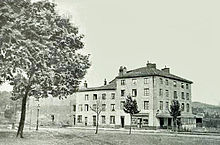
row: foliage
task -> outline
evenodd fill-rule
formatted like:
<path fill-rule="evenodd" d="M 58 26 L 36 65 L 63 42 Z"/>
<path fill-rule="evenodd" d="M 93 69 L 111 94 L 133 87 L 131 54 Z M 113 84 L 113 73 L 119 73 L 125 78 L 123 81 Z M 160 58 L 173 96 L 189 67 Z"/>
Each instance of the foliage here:
<path fill-rule="evenodd" d="M 123 108 L 124 112 L 130 114 L 130 125 L 129 134 L 131 134 L 131 130 L 132 118 L 134 114 L 137 114 L 141 111 L 138 110 L 138 106 L 136 101 L 137 100 L 133 99 L 132 98 L 130 95 L 128 96 L 127 97 Z"/>
<path fill-rule="evenodd" d="M 28 0 L 9 0 L 7 1 L 0 1 L 0 78 L 1 82 L 9 81 L 13 88 L 12 94 L 14 99 L 22 99 L 22 107 L 21 120 L 19 126 L 24 126 L 25 114 L 27 97 L 31 96 L 40 97 L 47 97 L 50 95 L 61 98 L 71 94 L 76 90 L 80 82 L 79 80 L 83 78 L 90 65 L 89 60 L 89 55 L 82 55 L 77 51 L 84 48 L 84 44 L 82 41 L 83 35 L 79 35 L 78 28 L 72 25 L 69 19 L 63 18 L 55 11 L 55 4 L 47 1 L 40 1 L 32 3 Z"/>
<path fill-rule="evenodd" d="M 176 129 L 177 123 L 179 128 L 180 123 L 181 124 L 180 120 L 177 120 L 177 117 L 180 116 L 181 116 L 181 111 L 180 104 L 178 100 L 173 100 L 171 103 L 169 111 L 170 115 L 173 117 L 174 129 L 175 131 Z"/>

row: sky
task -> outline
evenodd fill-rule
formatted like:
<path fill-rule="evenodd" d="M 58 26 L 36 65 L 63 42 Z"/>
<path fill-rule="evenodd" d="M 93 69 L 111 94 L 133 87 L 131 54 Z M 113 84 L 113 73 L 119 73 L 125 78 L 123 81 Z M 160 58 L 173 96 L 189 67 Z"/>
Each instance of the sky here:
<path fill-rule="evenodd" d="M 193 81 L 192 90 L 192 101 L 198 101 L 210 104 L 219 105 L 220 103 L 219 87 L 220 79 L 220 56 L 220 17 L 219 0 L 187 0 L 183 1 L 171 0 L 159 0 L 155 1 L 149 0 L 55 0 L 59 13 L 71 16 L 72 21 L 80 30 L 85 36 L 85 47 L 84 52 L 91 55 L 90 60 L 92 65 L 85 77 L 89 87 L 103 85 L 105 77 L 110 82 L 118 73 L 119 66 L 126 66 L 128 70 L 146 66 L 147 60 L 157 64 L 157 68 L 162 69 L 165 65 L 171 69 L 171 73 Z M 3 87 L 8 89 L 8 86 Z"/>

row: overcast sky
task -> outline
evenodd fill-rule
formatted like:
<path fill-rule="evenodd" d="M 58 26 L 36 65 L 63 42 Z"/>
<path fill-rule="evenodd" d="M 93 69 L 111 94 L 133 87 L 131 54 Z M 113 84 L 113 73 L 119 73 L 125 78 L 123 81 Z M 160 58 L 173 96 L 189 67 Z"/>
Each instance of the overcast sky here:
<path fill-rule="evenodd" d="M 125 66 L 129 69 L 133 69 L 145 66 L 148 60 L 157 64 L 158 69 L 166 66 L 171 68 L 171 73 L 193 81 L 192 92 L 192 100 L 216 105 L 220 103 L 219 87 L 220 79 L 220 67 L 219 63 L 220 47 L 220 1 L 218 0 L 185 0 L 183 1 L 171 0 L 94 0 L 54 0 L 58 5 L 58 10 L 62 13 L 71 15 L 74 22 L 86 36 L 85 40 L 86 46 L 85 52 L 91 54 L 91 59 L 92 65 L 86 76 L 89 86 L 97 86 L 102 85 L 105 78 L 109 81 L 113 79 L 118 74 L 118 70 L 121 65 Z"/>

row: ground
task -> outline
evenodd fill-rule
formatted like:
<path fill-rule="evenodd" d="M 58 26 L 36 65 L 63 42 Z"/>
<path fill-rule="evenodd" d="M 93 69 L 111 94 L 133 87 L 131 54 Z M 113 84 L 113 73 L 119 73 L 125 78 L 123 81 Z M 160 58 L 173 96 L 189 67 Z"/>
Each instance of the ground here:
<path fill-rule="evenodd" d="M 129 135 L 128 134 L 127 130 L 122 131 L 108 130 L 100 130 L 98 134 L 94 134 L 94 130 L 92 129 L 69 128 L 63 129 L 65 128 L 53 129 L 46 129 L 40 128 L 40 131 L 29 130 L 25 130 L 24 135 L 25 139 L 15 138 L 16 131 L 8 130 L 0 130 L 0 145 L 153 145 L 186 145 L 184 144 L 193 145 L 215 145 L 220 144 L 220 135 L 194 135 L 178 134 L 159 132 L 147 132 L 133 131 L 133 134 Z"/>

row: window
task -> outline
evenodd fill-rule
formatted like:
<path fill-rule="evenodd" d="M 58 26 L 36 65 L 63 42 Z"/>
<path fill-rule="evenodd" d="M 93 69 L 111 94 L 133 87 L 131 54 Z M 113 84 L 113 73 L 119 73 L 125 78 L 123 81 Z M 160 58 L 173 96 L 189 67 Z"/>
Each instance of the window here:
<path fill-rule="evenodd" d="M 144 84 L 149 84 L 149 79 L 148 78 L 144 78 Z"/>
<path fill-rule="evenodd" d="M 144 96 L 149 96 L 149 88 L 144 88 Z"/>
<path fill-rule="evenodd" d="M 97 94 L 93 94 L 93 100 L 97 100 Z"/>
<path fill-rule="evenodd" d="M 102 111 L 106 111 L 106 104 L 102 104 Z"/>
<path fill-rule="evenodd" d="M 186 89 L 189 89 L 189 84 L 186 84 Z"/>
<path fill-rule="evenodd" d="M 85 104 L 85 111 L 89 111 L 89 105 L 87 104 Z"/>
<path fill-rule="evenodd" d="M 177 91 L 174 91 L 174 99 L 175 99 L 179 98 L 177 96 Z"/>
<path fill-rule="evenodd" d="M 161 88 L 159 91 L 159 96 L 163 96 L 163 90 Z"/>
<path fill-rule="evenodd" d="M 120 104 L 120 109 L 123 110 L 125 102 L 126 101 L 121 101 Z"/>
<path fill-rule="evenodd" d="M 115 93 L 111 93 L 111 99 L 115 99 Z"/>
<path fill-rule="evenodd" d="M 85 94 L 85 100 L 89 100 L 89 95 L 87 94 Z"/>
<path fill-rule="evenodd" d="M 160 78 L 160 84 L 163 84 L 163 80 L 164 79 Z"/>
<path fill-rule="evenodd" d="M 110 124 L 115 124 L 115 116 L 110 116 Z"/>
<path fill-rule="evenodd" d="M 185 89 L 184 88 L 184 83 L 181 83 L 181 88 Z"/>
<path fill-rule="evenodd" d="M 121 85 L 125 85 L 125 80 L 121 80 Z"/>
<path fill-rule="evenodd" d="M 82 123 L 82 115 L 78 115 L 77 121 L 78 123 Z"/>
<path fill-rule="evenodd" d="M 185 106 L 183 102 L 181 106 L 181 111 L 184 111 L 185 110 Z"/>
<path fill-rule="evenodd" d="M 166 97 L 169 97 L 169 90 L 166 90 Z"/>
<path fill-rule="evenodd" d="M 186 99 L 189 100 L 189 93 L 186 93 Z"/>
<path fill-rule="evenodd" d="M 136 85 L 137 83 L 137 79 L 132 79 L 132 84 Z"/>
<path fill-rule="evenodd" d="M 93 110 L 96 110 L 97 108 L 97 104 L 93 104 Z"/>
<path fill-rule="evenodd" d="M 166 102 L 166 109 L 169 110 L 169 102 Z"/>
<path fill-rule="evenodd" d="M 106 124 L 106 117 L 105 116 L 101 116 L 102 120 L 102 124 Z"/>
<path fill-rule="evenodd" d="M 78 109 L 79 111 L 83 111 L 83 109 L 82 104 L 79 104 Z"/>
<path fill-rule="evenodd" d="M 163 101 L 160 101 L 160 110 L 163 110 Z"/>
<path fill-rule="evenodd" d="M 111 104 L 111 111 L 115 111 L 115 104 Z"/>
<path fill-rule="evenodd" d="M 186 108 L 187 106 L 187 112 L 189 112 L 190 108 L 189 104 L 187 102 Z"/>
<path fill-rule="evenodd" d="M 149 110 L 149 101 L 144 101 L 144 110 Z"/>
<path fill-rule="evenodd" d="M 102 100 L 106 100 L 106 94 L 104 92 L 102 95 Z"/>
<path fill-rule="evenodd" d="M 169 85 L 169 83 L 167 79 L 166 80 L 166 85 Z"/>
<path fill-rule="evenodd" d="M 77 111 L 76 110 L 76 105 L 73 105 L 73 112 Z"/>
<path fill-rule="evenodd" d="M 181 92 L 181 98 L 184 99 L 185 99 L 184 92 Z"/>
<path fill-rule="evenodd" d="M 125 96 L 125 90 L 121 90 L 121 96 Z"/>
<path fill-rule="evenodd" d="M 137 95 L 137 89 L 132 89 L 132 97 L 136 97 Z"/>
<path fill-rule="evenodd" d="M 145 118 L 144 117 L 143 122 L 144 125 L 148 125 L 148 121 L 149 122 L 147 118 Z"/>
<path fill-rule="evenodd" d="M 175 87 L 177 87 L 177 82 L 175 80 L 173 83 L 174 88 Z"/>

